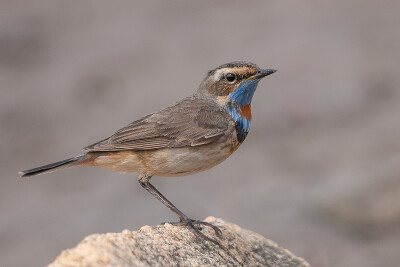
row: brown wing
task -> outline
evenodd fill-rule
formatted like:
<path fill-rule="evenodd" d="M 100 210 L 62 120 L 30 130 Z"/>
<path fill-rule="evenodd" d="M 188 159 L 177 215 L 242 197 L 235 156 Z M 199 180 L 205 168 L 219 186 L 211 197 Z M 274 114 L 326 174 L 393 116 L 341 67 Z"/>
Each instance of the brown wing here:
<path fill-rule="evenodd" d="M 124 127 L 108 138 L 85 148 L 87 152 L 104 151 L 137 150 L 149 150 L 170 147 L 196 146 L 211 143 L 225 134 L 228 128 L 231 119 L 227 113 L 208 101 L 201 99 L 194 95 L 156 113 L 151 114 Z"/>

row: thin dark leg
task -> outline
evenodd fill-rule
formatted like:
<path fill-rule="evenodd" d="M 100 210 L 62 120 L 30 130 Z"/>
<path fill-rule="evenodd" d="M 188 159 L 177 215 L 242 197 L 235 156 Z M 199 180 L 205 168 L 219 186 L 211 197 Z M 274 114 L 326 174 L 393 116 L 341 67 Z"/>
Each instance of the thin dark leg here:
<path fill-rule="evenodd" d="M 198 228 L 193 225 L 198 224 L 206 225 L 212 227 L 218 236 L 221 236 L 221 230 L 217 227 L 211 224 L 206 222 L 193 220 L 188 217 L 177 208 L 165 197 L 149 182 L 150 177 L 139 177 L 139 182 L 143 188 L 144 188 L 154 196 L 160 201 L 167 207 L 177 215 L 182 223 L 188 225 L 191 230 L 198 238 L 202 238 L 215 244 L 220 245 L 220 243 L 216 240 L 208 237 L 201 232 Z"/>

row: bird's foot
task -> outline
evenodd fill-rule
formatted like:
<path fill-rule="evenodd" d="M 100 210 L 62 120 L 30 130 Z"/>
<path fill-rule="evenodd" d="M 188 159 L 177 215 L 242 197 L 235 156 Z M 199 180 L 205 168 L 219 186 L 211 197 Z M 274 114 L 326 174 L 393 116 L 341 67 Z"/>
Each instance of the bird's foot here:
<path fill-rule="evenodd" d="M 198 220 L 194 220 L 189 218 L 184 218 L 179 222 L 168 222 L 169 224 L 177 226 L 180 225 L 188 226 L 193 233 L 198 237 L 211 242 L 215 244 L 221 246 L 220 242 L 205 235 L 201 232 L 202 228 L 202 226 L 207 226 L 212 228 L 215 232 L 218 237 L 222 237 L 222 231 L 216 226 L 210 223 Z M 167 223 L 165 222 L 166 223 L 161 223 L 163 224 Z"/>

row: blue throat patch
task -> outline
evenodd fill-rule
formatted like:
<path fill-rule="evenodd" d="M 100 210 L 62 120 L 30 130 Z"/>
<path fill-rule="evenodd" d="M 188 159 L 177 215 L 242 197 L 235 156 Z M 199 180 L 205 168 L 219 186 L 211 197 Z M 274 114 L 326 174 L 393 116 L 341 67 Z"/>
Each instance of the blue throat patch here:
<path fill-rule="evenodd" d="M 251 118 L 249 119 L 242 115 L 243 111 L 246 106 L 251 104 L 252 98 L 257 87 L 259 79 L 252 80 L 247 80 L 243 82 L 239 85 L 237 89 L 228 95 L 228 109 L 227 107 L 228 112 L 234 120 L 236 122 L 235 126 L 237 134 L 237 138 L 240 143 L 242 143 L 246 137 L 250 129 L 251 123 Z"/>

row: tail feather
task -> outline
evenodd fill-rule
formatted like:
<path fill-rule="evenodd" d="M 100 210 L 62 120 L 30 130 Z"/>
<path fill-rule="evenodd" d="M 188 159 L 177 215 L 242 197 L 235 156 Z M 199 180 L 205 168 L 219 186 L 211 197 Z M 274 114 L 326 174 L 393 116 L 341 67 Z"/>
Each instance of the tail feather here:
<path fill-rule="evenodd" d="M 27 170 L 19 172 L 19 173 L 22 177 L 27 177 L 44 174 L 53 172 L 62 169 L 73 166 L 80 162 L 86 158 L 86 154 L 84 154 L 75 157 L 60 161 L 46 165 Z"/>

